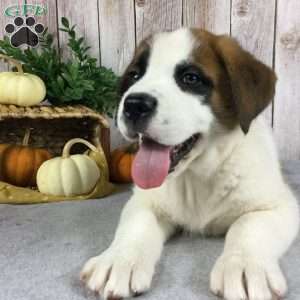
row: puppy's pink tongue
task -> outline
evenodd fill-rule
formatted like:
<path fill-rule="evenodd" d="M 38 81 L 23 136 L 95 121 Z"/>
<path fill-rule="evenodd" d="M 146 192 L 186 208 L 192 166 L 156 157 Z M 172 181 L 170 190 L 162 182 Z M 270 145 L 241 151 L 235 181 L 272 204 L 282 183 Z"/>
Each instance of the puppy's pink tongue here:
<path fill-rule="evenodd" d="M 139 150 L 135 157 L 132 167 L 132 175 L 134 183 L 138 185 L 140 188 L 147 189 L 154 188 L 160 186 L 168 175 L 170 164 L 170 153 L 171 147 L 161 145 L 153 141 L 148 140 L 144 140 L 140 146 Z"/>

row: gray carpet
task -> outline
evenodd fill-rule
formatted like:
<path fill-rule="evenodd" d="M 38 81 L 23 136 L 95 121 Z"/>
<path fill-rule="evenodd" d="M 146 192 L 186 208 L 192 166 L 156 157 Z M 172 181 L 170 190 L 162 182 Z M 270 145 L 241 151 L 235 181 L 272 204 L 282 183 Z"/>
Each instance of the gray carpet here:
<path fill-rule="evenodd" d="M 89 293 L 83 288 L 78 279 L 78 274 L 85 261 L 90 257 L 98 254 L 110 244 L 123 206 L 131 194 L 125 191 L 117 195 L 99 200 L 50 204 L 20 206 L 0 205 L 0 300 L 77 300 L 96 299 L 95 295 Z M 203 239 L 199 237 L 178 236 L 167 243 L 163 256 L 158 266 L 151 291 L 139 298 L 147 300 L 170 300 L 217 299 L 209 294 L 209 273 L 217 256 L 222 252 L 223 239 Z M 288 299 L 293 300 L 300 299 L 300 242 L 299 237 L 282 262 L 283 267 L 289 282 L 289 291 Z M 300 198 L 300 162 L 289 162 L 284 165 L 285 173 L 289 181 Z"/>

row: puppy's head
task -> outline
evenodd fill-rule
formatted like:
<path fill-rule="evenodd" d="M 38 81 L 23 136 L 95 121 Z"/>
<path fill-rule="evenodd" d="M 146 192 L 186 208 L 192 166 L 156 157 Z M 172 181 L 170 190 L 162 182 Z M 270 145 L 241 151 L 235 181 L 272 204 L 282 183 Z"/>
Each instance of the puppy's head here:
<path fill-rule="evenodd" d="M 226 36 L 217 36 L 202 30 L 184 28 L 173 32 L 156 34 L 143 41 L 137 49 L 135 56 L 123 76 L 120 89 L 122 96 L 117 115 L 117 122 L 120 130 L 125 137 L 132 140 L 140 137 L 141 145 L 132 170 L 135 183 L 144 188 L 152 188 L 160 185 L 171 170 L 188 154 L 195 144 L 199 143 L 209 135 L 211 127 L 216 123 L 230 130 L 239 125 L 244 133 L 248 132 L 251 122 L 270 102 L 274 94 L 276 77 L 273 71 L 242 49 L 235 40 Z"/>

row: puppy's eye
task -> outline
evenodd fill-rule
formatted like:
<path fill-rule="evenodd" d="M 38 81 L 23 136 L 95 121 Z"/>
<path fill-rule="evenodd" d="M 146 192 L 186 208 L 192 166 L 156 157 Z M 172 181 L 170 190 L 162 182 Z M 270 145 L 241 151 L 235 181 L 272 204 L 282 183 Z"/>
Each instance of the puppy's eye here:
<path fill-rule="evenodd" d="M 201 83 L 201 79 L 199 75 L 195 73 L 185 73 L 182 77 L 181 79 L 184 84 L 187 85 L 195 85 Z"/>
<path fill-rule="evenodd" d="M 135 70 L 131 70 L 133 71 L 130 71 L 128 75 L 131 76 L 129 77 L 135 81 L 138 81 L 136 80 L 140 79 L 141 76 L 139 72 Z"/>

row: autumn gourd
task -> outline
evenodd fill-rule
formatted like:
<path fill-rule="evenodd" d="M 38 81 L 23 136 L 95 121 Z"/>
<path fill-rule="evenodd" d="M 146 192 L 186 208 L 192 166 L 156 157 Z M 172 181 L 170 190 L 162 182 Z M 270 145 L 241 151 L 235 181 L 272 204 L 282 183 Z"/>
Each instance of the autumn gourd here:
<path fill-rule="evenodd" d="M 0 180 L 17 186 L 24 187 L 31 187 L 36 186 L 36 175 L 39 168 L 43 162 L 51 158 L 52 156 L 46 149 L 29 147 L 28 144 L 30 136 L 30 129 L 27 129 L 23 141 L 22 145 L 0 144 Z"/>
<path fill-rule="evenodd" d="M 22 66 L 18 61 L 11 58 L 5 55 L 0 54 L 0 58 L 5 59 L 16 66 L 18 72 L 0 72 L 0 104 L 12 104 L 20 106 L 30 106 L 35 105 L 39 103 L 45 98 L 46 92 L 46 88 L 44 83 L 41 78 L 33 74 L 25 73 L 23 71 Z"/>
<path fill-rule="evenodd" d="M 81 154 L 70 155 L 70 151 L 73 145 L 77 143 L 81 143 L 85 145 L 93 151 L 98 151 L 96 147 L 87 141 L 82 139 L 76 138 L 78 139 L 73 139 L 66 143 L 63 150 L 62 157 L 57 157 L 47 161 L 41 165 L 38 171 L 37 178 L 37 182 L 38 188 L 41 193 L 58 196 L 71 196 L 88 194 L 95 186 L 100 177 L 100 171 L 95 161 L 87 155 Z"/>
<path fill-rule="evenodd" d="M 111 179 L 113 182 L 122 183 L 131 183 L 132 181 L 131 168 L 135 155 L 137 151 L 138 146 L 136 143 L 128 146 L 115 149 L 111 154 L 110 161 L 110 173 Z"/>

